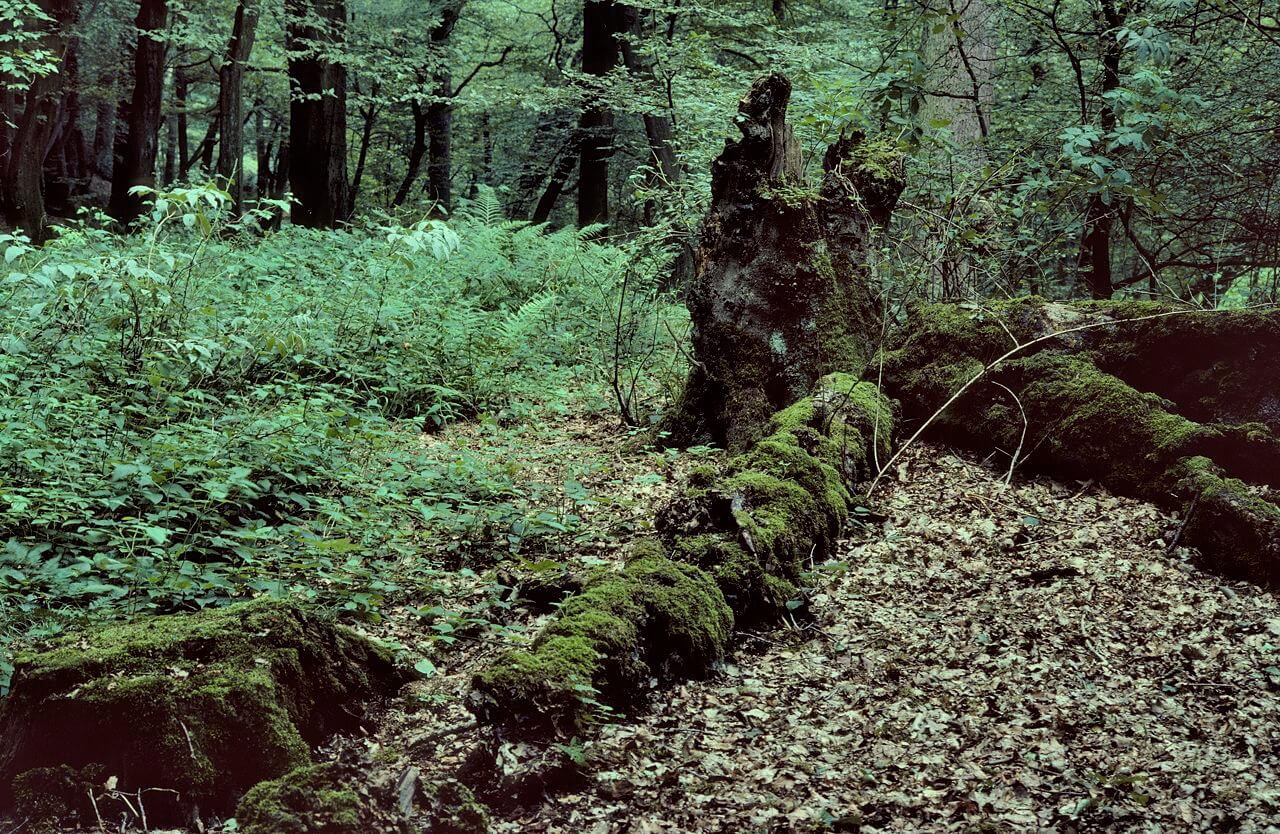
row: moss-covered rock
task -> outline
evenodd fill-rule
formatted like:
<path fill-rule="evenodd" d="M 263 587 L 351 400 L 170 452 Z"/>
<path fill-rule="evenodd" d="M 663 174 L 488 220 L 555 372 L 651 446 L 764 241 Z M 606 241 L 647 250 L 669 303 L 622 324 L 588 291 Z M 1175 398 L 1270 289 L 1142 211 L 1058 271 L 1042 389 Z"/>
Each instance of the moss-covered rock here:
<path fill-rule="evenodd" d="M 377 803 L 361 792 L 341 766 L 332 763 L 297 768 L 276 779 L 261 782 L 243 796 L 236 811 L 237 828 L 245 834 L 359 834 L 363 832 L 400 832 L 400 826 L 385 819 L 388 803 Z"/>
<path fill-rule="evenodd" d="M 145 617 L 134 622 L 65 637 L 44 651 L 22 654 L 16 660 L 11 695 L 0 702 L 0 802 L 24 773 L 45 768 L 91 769 L 103 777 L 114 777 L 120 791 L 153 788 L 178 791 L 185 806 L 226 813 L 248 787 L 310 762 L 310 748 L 336 732 L 355 729 L 365 702 L 393 691 L 404 679 L 383 650 L 355 633 L 290 604 L 260 601 L 194 614 Z M 164 814 L 149 814 L 153 822 L 164 822 Z"/>
<path fill-rule="evenodd" d="M 935 438 L 1019 455 L 1029 466 L 1073 477 L 1096 479 L 1118 492 L 1137 496 L 1188 514 L 1183 540 L 1200 548 L 1211 565 L 1228 573 L 1280 586 L 1280 510 L 1261 488 L 1280 486 L 1280 364 L 1273 360 L 1280 347 L 1280 316 L 1276 313 L 1182 311 L 1147 302 L 1052 303 L 1031 297 L 977 308 L 935 304 L 914 310 L 897 345 L 884 356 L 885 383 L 915 421 L 930 420 Z M 950 397 L 976 377 L 978 381 L 944 409 Z"/>

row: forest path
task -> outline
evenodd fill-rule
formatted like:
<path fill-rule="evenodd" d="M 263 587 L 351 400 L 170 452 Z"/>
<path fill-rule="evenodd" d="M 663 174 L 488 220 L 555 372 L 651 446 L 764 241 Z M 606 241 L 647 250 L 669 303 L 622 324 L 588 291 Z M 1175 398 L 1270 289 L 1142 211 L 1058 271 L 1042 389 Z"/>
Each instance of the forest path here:
<path fill-rule="evenodd" d="M 653 832 L 982 831 L 1209 831 L 1280 832 L 1280 602 L 1254 586 L 1222 580 L 1192 567 L 1187 550 L 1169 546 L 1179 523 L 1150 506 L 1081 485 L 1038 480 L 1006 485 L 990 469 L 926 446 L 907 453 L 898 482 L 886 485 L 876 504 L 888 521 L 845 542 L 839 566 L 821 572 L 813 603 L 816 621 L 799 632 L 746 635 L 736 656 L 710 680 L 683 684 L 661 695 L 649 713 L 610 727 L 587 749 L 594 775 L 586 789 L 551 799 L 535 813 L 495 826 L 496 831 L 632 834 Z"/>

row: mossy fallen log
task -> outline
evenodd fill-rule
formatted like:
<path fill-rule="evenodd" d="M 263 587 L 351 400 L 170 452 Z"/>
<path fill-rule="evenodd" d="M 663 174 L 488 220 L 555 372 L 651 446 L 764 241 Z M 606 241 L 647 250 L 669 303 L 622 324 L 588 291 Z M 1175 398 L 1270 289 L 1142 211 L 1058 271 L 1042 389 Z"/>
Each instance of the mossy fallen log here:
<path fill-rule="evenodd" d="M 1021 465 L 1073 477 L 1097 480 L 1120 493 L 1140 497 L 1184 513 L 1183 542 L 1201 549 L 1209 565 L 1227 574 L 1280 587 L 1280 511 L 1273 496 L 1280 485 L 1280 361 L 1280 312 L 1213 312 L 1177 310 L 1151 303 L 1117 302 L 1053 303 L 1031 298 L 985 306 L 931 305 L 914 310 L 896 347 L 884 356 L 886 390 L 902 400 L 907 416 L 917 422 L 931 419 L 930 430 L 935 437 L 973 447 L 998 449 Z"/>
<path fill-rule="evenodd" d="M 887 455 L 894 417 L 888 402 L 871 385 L 837 373 L 822 379 L 813 394 L 773 416 L 767 435 L 720 472 L 705 468 L 695 472 L 681 495 L 658 514 L 659 540 L 646 540 L 634 548 L 622 571 L 601 573 L 562 605 L 556 618 L 537 637 L 529 650 L 508 652 L 475 676 L 470 703 L 479 720 L 508 734 L 539 736 L 574 733 L 599 706 L 633 708 L 648 690 L 647 681 L 702 674 L 726 651 L 734 624 L 776 617 L 802 595 L 798 588 L 809 565 L 828 556 L 851 509 L 853 498 L 847 485 L 871 471 L 870 457 Z"/>
<path fill-rule="evenodd" d="M 382 649 L 351 631 L 287 603 L 259 601 L 196 614 L 157 616 L 64 638 L 47 650 L 17 657 L 11 694 L 0 702 L 0 808 L 14 801 L 45 818 L 71 814 L 88 823 L 95 819 L 85 785 L 100 791 L 107 780 L 118 795 L 144 791 L 150 823 L 185 822 L 195 811 L 229 814 L 246 789 L 311 761 L 311 748 L 337 732 L 356 729 L 365 703 L 394 691 L 405 679 Z M 57 797 L 56 785 L 74 786 L 70 796 Z"/>

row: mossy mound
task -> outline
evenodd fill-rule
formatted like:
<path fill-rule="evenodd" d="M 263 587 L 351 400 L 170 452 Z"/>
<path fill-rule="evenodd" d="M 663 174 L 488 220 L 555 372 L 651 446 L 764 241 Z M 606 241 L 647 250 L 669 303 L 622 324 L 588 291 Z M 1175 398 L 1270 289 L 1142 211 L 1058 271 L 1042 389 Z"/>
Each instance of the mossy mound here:
<path fill-rule="evenodd" d="M 287 603 L 260 601 L 189 615 L 156 616 L 62 639 L 46 651 L 18 656 L 10 696 L 0 701 L 0 803 L 12 799 L 12 789 L 25 773 L 50 768 L 114 779 L 117 790 L 164 789 L 181 797 L 168 808 L 147 809 L 151 823 L 169 822 L 195 808 L 227 814 L 245 789 L 310 762 L 310 748 L 334 733 L 356 728 L 364 703 L 395 690 L 405 680 L 382 649 L 351 631 Z M 84 818 L 90 808 L 72 807 Z M 28 789 L 24 802 L 37 801 Z M 83 793 L 76 802 L 89 805 Z"/>
<path fill-rule="evenodd" d="M 1032 297 L 978 308 L 934 304 L 914 310 L 899 344 L 885 355 L 885 383 L 914 420 L 927 420 L 979 373 L 981 379 L 935 417 L 930 428 L 939 439 L 1015 455 L 1026 466 L 1070 477 L 1096 479 L 1119 493 L 1136 496 L 1187 514 L 1182 541 L 1201 549 L 1211 566 L 1227 574 L 1280 586 L 1280 508 L 1266 497 L 1266 487 L 1280 487 L 1280 443 L 1276 430 L 1280 393 L 1280 363 L 1254 355 L 1258 346 L 1280 352 L 1280 315 L 1274 313 L 1177 311 L 1157 304 L 1126 302 L 1053 303 Z M 1026 346 L 992 367 L 1018 344 Z"/>
<path fill-rule="evenodd" d="M 703 670 L 726 650 L 732 626 L 732 615 L 714 581 L 699 569 L 669 560 L 657 543 L 649 540 L 635 547 L 623 571 L 598 576 L 562 605 L 556 618 L 540 633 L 529 650 L 508 652 L 474 678 L 471 707 L 483 721 L 514 727 L 532 735 L 574 731 L 597 703 L 620 707 L 635 703 L 650 677 L 663 678 Z"/>
<path fill-rule="evenodd" d="M 656 522 L 663 541 L 645 541 L 631 554 L 623 571 L 598 575 L 562 605 L 556 618 L 540 633 L 529 650 L 508 652 L 474 678 L 470 705 L 480 721 L 531 736 L 572 733 L 601 705 L 626 708 L 638 703 L 650 680 L 699 674 L 726 650 L 735 622 L 764 620 L 791 608 L 810 561 L 826 558 L 849 514 L 852 498 L 846 483 L 868 473 L 872 456 L 887 454 L 894 418 L 890 404 L 872 385 L 836 373 L 821 380 L 814 394 L 773 416 L 766 437 L 735 458 L 723 472 L 702 467 L 691 473 L 682 495 L 661 511 Z"/>

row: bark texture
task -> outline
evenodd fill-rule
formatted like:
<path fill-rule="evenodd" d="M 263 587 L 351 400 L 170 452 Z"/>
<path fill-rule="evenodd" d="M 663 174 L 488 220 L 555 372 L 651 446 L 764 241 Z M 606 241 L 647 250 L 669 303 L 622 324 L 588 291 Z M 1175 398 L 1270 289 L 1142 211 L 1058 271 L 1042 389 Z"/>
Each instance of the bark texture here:
<path fill-rule="evenodd" d="M 219 71 L 218 121 L 221 138 L 216 173 L 226 181 L 227 190 L 231 194 L 233 212 L 238 215 L 242 211 L 245 191 L 243 123 L 243 80 L 247 61 L 252 53 L 258 21 L 258 10 L 255 0 L 240 0 L 236 7 L 232 35 L 225 60 Z"/>
<path fill-rule="evenodd" d="M 1081 479 L 1095 479 L 1118 493 L 1132 495 L 1180 512 L 1184 520 L 1178 542 L 1200 548 L 1209 568 L 1280 588 L 1280 377 L 1280 312 L 1189 312 L 1141 302 L 1052 303 L 1032 298 L 974 309 L 939 304 L 915 310 L 899 345 L 886 354 L 885 381 L 911 418 L 926 419 L 975 376 L 983 375 L 932 422 L 935 437 L 1017 456 L 1017 464 Z M 994 362 L 1016 346 L 1025 346 L 993 366 Z"/>
<path fill-rule="evenodd" d="M 36 79 L 26 92 L 23 110 L 17 128 L 7 140 L 8 156 L 1 159 L 3 179 L 0 183 L 0 202 L 9 221 L 23 230 L 36 242 L 43 241 L 48 235 L 43 176 L 44 163 L 57 122 L 60 93 L 63 81 L 61 73 L 54 73 Z M 54 21 L 45 40 L 45 47 L 58 54 L 63 54 L 67 47 L 66 29 L 77 20 L 78 4 L 69 0 L 47 0 L 40 5 Z"/>
<path fill-rule="evenodd" d="M 673 443 L 711 442 L 740 452 L 759 439 L 772 413 L 803 397 L 823 374 L 838 370 L 860 374 L 879 343 L 882 326 L 880 302 L 865 265 L 866 242 L 872 227 L 887 221 L 903 187 L 903 162 L 895 151 L 877 149 L 859 134 L 840 139 L 827 150 L 822 181 L 816 188 L 804 182 L 799 148 L 785 117 L 792 84 L 784 76 L 775 74 L 759 79 L 740 104 L 737 124 L 743 138 L 730 142 L 712 167 L 712 206 L 704 224 L 688 301 L 692 317 L 695 364 L 680 404 L 667 426 Z"/>
<path fill-rule="evenodd" d="M 113 174 L 110 208 L 112 216 L 126 225 L 132 222 L 142 213 L 143 199 L 130 191 L 137 186 L 155 187 L 156 183 L 156 163 L 158 152 L 166 45 L 163 40 L 168 16 L 168 0 L 140 0 L 136 22 L 138 36 L 134 56 L 133 93 L 125 114 L 127 134 L 118 154 Z"/>
<path fill-rule="evenodd" d="M 289 18 L 287 29 L 288 69 L 291 87 L 290 130 L 290 184 L 297 202 L 292 209 L 292 220 L 297 225 L 316 228 L 332 228 L 347 220 L 350 214 L 350 193 L 347 170 L 346 103 L 346 70 L 342 64 L 329 60 L 323 54 L 325 45 L 341 42 L 346 21 L 345 0 L 287 0 L 286 8 Z"/>

